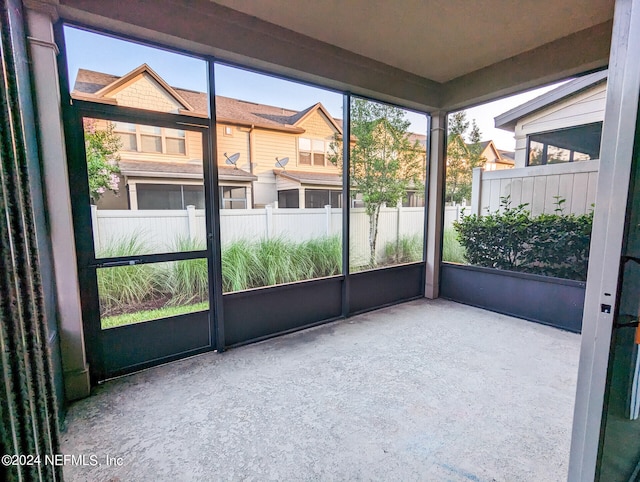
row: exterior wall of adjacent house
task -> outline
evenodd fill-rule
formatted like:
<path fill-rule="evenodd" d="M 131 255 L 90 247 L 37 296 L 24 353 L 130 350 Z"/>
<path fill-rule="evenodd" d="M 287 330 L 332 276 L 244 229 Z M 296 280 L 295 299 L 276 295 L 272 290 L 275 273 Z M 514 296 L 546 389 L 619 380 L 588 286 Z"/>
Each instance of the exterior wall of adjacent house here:
<path fill-rule="evenodd" d="M 602 122 L 604 118 L 606 91 L 606 82 L 585 91 L 532 114 L 518 121 L 515 130 L 516 149 L 515 154 L 515 167 L 525 167 L 527 155 L 527 135 L 598 122 Z"/>
<path fill-rule="evenodd" d="M 325 141 L 325 167 L 299 165 L 299 157 L 296 158 L 296 169 L 302 171 L 318 172 L 336 174 L 340 174 L 339 168 L 330 162 L 328 157 L 331 142 L 333 142 L 336 131 L 324 114 L 319 111 L 315 111 L 299 125 L 305 129 L 305 133 L 298 136 L 299 137 Z M 296 150 L 298 147 L 298 143 L 296 138 Z"/>
<path fill-rule="evenodd" d="M 225 154 L 230 157 L 236 153 L 240 154 L 235 167 L 258 177 L 255 181 L 232 181 L 221 178 L 220 185 L 229 186 L 242 186 L 247 188 L 248 207 L 259 208 L 277 203 L 279 191 L 286 185 L 288 189 L 299 189 L 300 206 L 304 207 L 304 189 L 338 189 L 340 187 L 306 182 L 305 186 L 296 181 L 279 179 L 276 183 L 276 159 L 290 158 L 285 169 L 312 173 L 340 175 L 340 168 L 329 161 L 330 147 L 338 131 L 332 119 L 327 116 L 322 109 L 318 107 L 294 126 L 303 129 L 302 133 L 225 123 L 216 125 L 217 137 L 217 161 L 220 166 L 227 166 Z M 105 98 L 115 98 L 119 105 L 161 112 L 177 112 L 188 107 L 182 104 L 150 74 L 143 72 L 134 78 L 106 93 Z M 137 185 L 144 183 L 197 185 L 200 181 L 192 175 L 174 176 L 169 174 L 165 177 L 142 172 L 138 175 L 129 174 L 121 183 L 118 194 L 108 192 L 103 195 L 99 203 L 99 209 L 137 209 Z M 121 160 L 144 162 L 188 162 L 201 161 L 203 157 L 202 136 L 199 132 L 185 131 L 185 154 L 166 154 L 165 129 L 162 129 L 163 153 L 155 153 L 123 150 L 119 153 Z M 315 165 L 312 157 L 311 164 L 300 164 L 300 142 L 301 138 L 312 141 L 322 141 L 324 146 L 324 165 Z M 106 129 L 107 121 L 98 120 L 94 126 L 98 129 Z M 499 156 L 493 151 L 490 162 L 496 165 L 495 161 Z M 138 150 L 142 146 L 138 135 Z"/>
<path fill-rule="evenodd" d="M 280 186 L 276 186 L 276 177 L 274 173 L 276 167 L 276 159 L 290 158 L 285 168 L 300 171 L 339 174 L 339 169 L 328 161 L 326 154 L 336 131 L 331 123 L 322 112 L 316 110 L 297 126 L 305 129 L 305 133 L 300 134 L 257 128 L 237 126 L 226 124 L 219 124 L 217 128 L 218 154 L 218 163 L 223 166 L 225 160 L 224 153 L 230 156 L 235 153 L 240 153 L 238 167 L 251 172 L 259 178 L 254 183 L 254 207 L 262 207 L 277 201 L 277 191 Z M 323 140 L 325 144 L 325 166 L 303 165 L 299 164 L 299 137 L 317 140 Z M 294 188 L 301 187 L 296 183 Z M 230 134 L 226 128 L 231 128 Z"/>
<path fill-rule="evenodd" d="M 534 166 L 527 166 L 527 136 L 535 134 L 563 129 L 603 121 L 606 96 L 606 83 L 601 83 L 576 95 L 552 104 L 541 110 L 518 120 L 515 129 L 516 146 L 515 159 L 515 168 L 509 171 L 491 172 L 474 172 L 472 191 L 475 200 L 471 212 L 478 214 L 498 211 L 501 207 L 501 198 L 508 196 L 512 207 L 525 203 L 533 216 L 544 213 L 555 213 L 558 199 L 565 199 L 563 213 L 583 214 L 592 210 L 596 197 L 596 189 L 599 167 L 599 160 L 595 160 Z"/>
<path fill-rule="evenodd" d="M 251 167 L 248 163 L 256 161 L 251 160 L 250 149 L 251 147 L 250 142 L 251 128 L 226 124 L 217 124 L 216 128 L 217 134 L 216 138 L 218 149 L 218 165 L 226 165 L 225 152 L 229 157 L 239 152 L 240 156 L 236 165 L 240 169 L 250 171 Z"/>
<path fill-rule="evenodd" d="M 255 131 L 253 138 L 255 142 L 254 152 L 255 152 L 254 170 L 253 174 L 259 178 L 254 183 L 254 203 L 255 207 L 263 207 L 277 201 L 276 179 L 273 170 L 275 168 L 276 158 L 281 159 L 288 157 L 289 161 L 286 167 L 294 167 L 295 165 L 297 152 L 296 147 L 296 139 L 295 134 L 260 129 Z"/>
<path fill-rule="evenodd" d="M 496 151 L 492 142 L 483 150 L 481 155 L 485 158 L 486 162 L 484 167 L 485 171 L 491 171 L 514 168 L 512 164 L 504 163 L 500 155 Z"/>
<path fill-rule="evenodd" d="M 162 112 L 174 113 L 184 106 L 178 102 L 150 75 L 143 72 L 104 97 L 114 98 L 118 101 L 118 105 L 151 110 Z"/>

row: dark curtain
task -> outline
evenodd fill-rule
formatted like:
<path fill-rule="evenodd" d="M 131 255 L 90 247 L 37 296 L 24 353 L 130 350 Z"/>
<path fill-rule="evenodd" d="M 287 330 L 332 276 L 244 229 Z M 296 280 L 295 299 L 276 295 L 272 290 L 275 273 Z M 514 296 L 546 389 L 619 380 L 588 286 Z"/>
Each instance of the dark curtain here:
<path fill-rule="evenodd" d="M 56 407 L 43 294 L 34 216 L 31 197 L 26 145 L 34 141 L 24 134 L 34 135 L 33 119 L 24 117 L 24 96 L 20 89 L 24 82 L 20 77 L 26 64 L 23 29 L 20 2 L 16 0 L 3 0 L 1 13 L 0 118 L 0 393 L 0 421 L 1 455 L 33 456 L 31 465 L 6 465 L 5 458 L 0 465 L 0 480 L 36 480 L 51 481 L 62 480 L 61 467 L 47 462 L 46 457 L 59 452 Z"/>

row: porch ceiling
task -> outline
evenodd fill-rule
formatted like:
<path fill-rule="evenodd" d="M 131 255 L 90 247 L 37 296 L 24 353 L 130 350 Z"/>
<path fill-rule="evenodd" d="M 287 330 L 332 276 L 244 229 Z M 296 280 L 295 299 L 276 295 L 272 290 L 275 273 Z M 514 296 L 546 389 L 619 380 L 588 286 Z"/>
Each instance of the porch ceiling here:
<path fill-rule="evenodd" d="M 363 0 L 332 0 L 305 2 L 304 8 L 294 8 L 291 0 L 216 0 L 214 2 L 327 43 L 437 82 L 443 83 L 580 31 L 591 28 L 612 18 L 613 14 L 613 2 L 609 0 L 592 0 L 586 9 L 584 2 L 569 0 L 526 0 L 520 1 L 490 0 L 475 4 L 465 0 L 405 0 L 398 2 Z"/>
<path fill-rule="evenodd" d="M 425 110 L 453 110 L 540 86 L 566 77 L 606 66 L 610 47 L 614 0 L 592 0 L 586 5 L 578 0 L 526 0 L 522 1 L 488 0 L 480 4 L 457 0 L 405 0 L 401 2 L 386 2 L 378 0 L 319 0 L 301 5 L 290 0 L 195 0 L 191 1 L 157 0 L 150 9 L 146 0 L 123 2 L 116 0 L 43 0 L 54 5 L 61 17 L 160 42 L 300 79 Z"/>

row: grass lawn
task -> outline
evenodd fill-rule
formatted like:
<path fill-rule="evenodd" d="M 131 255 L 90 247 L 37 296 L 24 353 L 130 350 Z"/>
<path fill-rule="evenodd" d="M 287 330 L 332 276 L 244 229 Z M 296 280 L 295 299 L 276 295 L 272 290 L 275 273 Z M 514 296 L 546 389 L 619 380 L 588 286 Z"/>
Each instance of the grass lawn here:
<path fill-rule="evenodd" d="M 201 303 L 179 306 L 169 306 L 161 308 L 141 311 L 102 318 L 101 323 L 101 328 L 103 329 L 137 323 L 194 312 L 208 309 L 208 302 L 201 302 Z"/>

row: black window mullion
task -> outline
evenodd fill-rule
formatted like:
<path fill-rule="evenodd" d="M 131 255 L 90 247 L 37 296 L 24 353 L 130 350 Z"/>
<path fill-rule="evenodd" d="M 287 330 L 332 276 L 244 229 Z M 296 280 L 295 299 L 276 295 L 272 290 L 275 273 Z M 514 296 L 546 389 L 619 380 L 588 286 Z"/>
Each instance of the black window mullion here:
<path fill-rule="evenodd" d="M 350 244 L 350 209 L 351 205 L 350 182 L 350 144 L 351 130 L 350 126 L 351 118 L 351 93 L 345 92 L 343 96 L 343 123 L 342 130 L 343 150 L 342 155 L 343 159 L 342 166 L 342 195 L 343 199 L 342 208 L 342 270 L 344 277 L 342 295 L 342 316 L 347 317 L 350 311 L 350 268 L 349 270 L 350 256 L 349 250 Z"/>
<path fill-rule="evenodd" d="M 217 153 L 216 109 L 215 88 L 215 59 L 207 58 L 209 89 L 209 136 L 204 144 L 207 148 L 208 154 L 204 167 L 205 171 L 205 181 L 208 185 L 209 198 L 206 202 L 207 238 L 207 245 L 209 253 L 209 292 L 210 302 L 213 312 L 211 330 L 211 335 L 215 337 L 215 348 L 220 352 L 225 350 L 223 295 L 220 226 L 220 212 L 222 200 L 222 195 L 219 184 Z"/>

